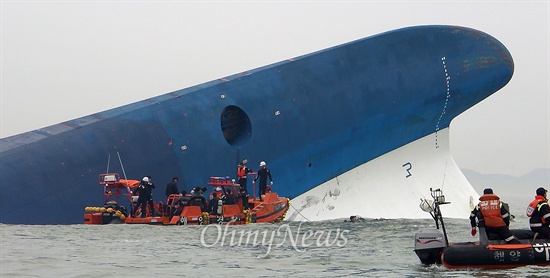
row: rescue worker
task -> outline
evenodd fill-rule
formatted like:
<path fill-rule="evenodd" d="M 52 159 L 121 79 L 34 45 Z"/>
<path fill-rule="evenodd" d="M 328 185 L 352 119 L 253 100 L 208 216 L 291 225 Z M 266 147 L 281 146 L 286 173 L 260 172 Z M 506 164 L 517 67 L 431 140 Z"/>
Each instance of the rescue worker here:
<path fill-rule="evenodd" d="M 238 196 L 241 200 L 243 209 L 243 211 L 249 209 L 249 196 L 248 192 L 247 192 L 242 188 L 240 188 L 240 191 Z"/>
<path fill-rule="evenodd" d="M 260 170 L 258 170 L 256 178 L 254 180 L 253 185 L 255 181 L 259 179 L 259 192 L 260 200 L 263 200 L 263 198 L 266 192 L 267 182 L 267 178 L 269 177 L 271 184 L 270 182 L 271 186 L 273 183 L 271 174 L 269 169 L 266 168 L 266 164 L 264 161 L 260 161 Z"/>
<path fill-rule="evenodd" d="M 529 221 L 530 225 L 530 229 L 535 232 L 550 238 L 550 209 L 548 204 L 547 195 L 547 189 L 541 187 L 536 190 L 536 194 L 535 199 L 531 202 L 527 208 L 526 213 L 527 216 L 530 217 Z"/>
<path fill-rule="evenodd" d="M 136 213 L 138 208 L 141 206 L 141 213 L 140 213 L 142 218 L 146 217 L 146 208 L 147 204 L 151 198 L 148 187 L 149 179 L 148 177 L 143 177 L 143 178 L 138 187 L 134 190 L 133 194 L 139 194 L 138 200 L 137 201 L 135 205 L 133 213 Z"/>
<path fill-rule="evenodd" d="M 207 190 L 204 186 L 203 188 L 199 187 L 195 187 L 191 192 L 192 192 L 189 202 L 190 205 L 200 206 L 202 212 L 207 212 L 208 210 L 208 205 L 203 195 L 206 190 Z"/>
<path fill-rule="evenodd" d="M 166 197 L 168 197 L 173 194 L 179 194 L 179 190 L 178 189 L 177 184 L 179 180 L 178 177 L 173 177 L 173 179 L 167 184 L 165 193 L 166 195 Z"/>
<path fill-rule="evenodd" d="M 238 181 L 239 185 L 247 192 L 247 175 L 252 171 L 247 167 L 245 166 L 243 162 L 239 162 L 237 171 Z"/>
<path fill-rule="evenodd" d="M 506 243 L 519 244 L 520 242 L 511 232 L 508 227 L 510 220 L 510 214 L 497 195 L 494 194 L 492 189 L 488 188 L 484 190 L 483 195 L 479 198 L 480 202 L 471 212 L 470 219 L 472 229 L 471 233 L 473 237 L 477 234 L 476 225 L 476 217 L 478 221 L 477 226 L 484 227 L 487 234 L 492 233 L 498 234 Z"/>
<path fill-rule="evenodd" d="M 231 189 L 226 189 L 225 193 L 222 197 L 223 204 L 232 205 L 236 204 L 235 194 L 233 193 L 234 192 L 229 190 Z"/>
<path fill-rule="evenodd" d="M 172 215 L 180 215 L 183 210 L 185 206 L 189 205 L 191 195 L 189 194 L 184 190 L 180 193 L 181 196 L 177 199 L 174 202 L 172 211 Z"/>
<path fill-rule="evenodd" d="M 214 192 L 211 193 L 209 199 L 210 199 L 208 205 L 210 214 L 217 215 L 219 214 L 219 210 L 218 210 L 220 205 L 223 205 L 221 201 L 223 195 L 222 188 L 218 186 L 219 187 L 215 187 Z"/>
<path fill-rule="evenodd" d="M 149 180 L 147 184 L 146 182 L 146 187 L 148 191 L 149 197 L 148 203 L 150 207 L 150 216 L 157 216 L 160 214 L 155 210 L 154 206 L 153 195 L 153 189 L 155 189 L 156 188 L 154 184 L 151 176 L 146 176 L 148 179 Z"/>

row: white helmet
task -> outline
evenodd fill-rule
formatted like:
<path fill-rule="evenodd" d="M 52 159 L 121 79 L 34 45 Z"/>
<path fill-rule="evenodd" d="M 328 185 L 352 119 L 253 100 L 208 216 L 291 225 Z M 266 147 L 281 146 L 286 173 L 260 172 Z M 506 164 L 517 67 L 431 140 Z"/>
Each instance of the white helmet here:
<path fill-rule="evenodd" d="M 221 187 L 217 187 L 216 186 L 215 191 L 222 191 Z"/>
<path fill-rule="evenodd" d="M 142 181 L 147 182 L 149 182 L 149 178 L 147 177 L 143 177 Z"/>
<path fill-rule="evenodd" d="M 266 166 L 266 162 L 265 161 L 261 161 L 260 164 L 260 168 L 262 166 Z"/>

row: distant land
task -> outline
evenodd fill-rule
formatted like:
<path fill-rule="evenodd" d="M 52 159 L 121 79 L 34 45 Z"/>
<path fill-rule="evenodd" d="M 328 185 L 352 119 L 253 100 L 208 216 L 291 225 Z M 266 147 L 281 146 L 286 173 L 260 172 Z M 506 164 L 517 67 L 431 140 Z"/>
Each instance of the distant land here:
<path fill-rule="evenodd" d="M 482 174 L 473 170 L 465 169 L 460 169 L 467 179 L 477 192 L 481 195 L 485 188 L 492 188 L 494 192 L 505 202 L 509 203 L 511 211 L 518 219 L 526 218 L 525 213 L 525 209 L 529 203 L 534 198 L 537 187 L 543 187 L 550 191 L 550 168 L 546 169 L 536 169 L 522 176 L 517 177 L 503 174 Z M 527 222 L 522 220 L 520 225 L 526 224 Z M 514 227 L 517 228 L 524 228 L 522 227 Z"/>
<path fill-rule="evenodd" d="M 541 186 L 550 189 L 550 168 L 546 169 L 536 169 L 525 175 L 518 177 L 502 174 L 482 174 L 473 170 L 465 169 L 461 169 L 465 176 L 474 188 L 479 194 L 482 194 L 483 190 L 488 187 L 492 188 L 496 194 L 502 197 L 522 197 L 529 198 L 534 197 L 536 189 Z"/>

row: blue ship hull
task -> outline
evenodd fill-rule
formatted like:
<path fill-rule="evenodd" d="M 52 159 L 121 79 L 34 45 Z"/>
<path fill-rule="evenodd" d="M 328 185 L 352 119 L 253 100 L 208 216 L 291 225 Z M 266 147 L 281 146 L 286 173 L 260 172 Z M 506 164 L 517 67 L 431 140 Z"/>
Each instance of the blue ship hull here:
<path fill-rule="evenodd" d="M 146 175 L 152 176 L 157 188 L 154 192 L 154 200 L 164 201 L 164 187 L 173 176 L 180 176 L 179 190 L 203 185 L 212 176 L 236 176 L 237 161 L 246 159 L 250 168 L 257 170 L 259 161 L 266 161 L 273 175 L 275 189 L 280 196 L 297 197 L 340 175 L 424 137 L 434 135 L 434 147 L 438 148 L 437 133 L 448 128 L 452 119 L 506 85 L 512 76 L 514 67 L 511 55 L 498 40 L 480 31 L 456 26 L 420 26 L 395 30 L 170 93 L 48 127 L 1 139 L 0 144 L 1 172 L 0 223 L 49 224 L 83 223 L 83 207 L 101 205 L 103 193 L 97 182 L 97 175 L 106 171 L 108 155 L 120 153 L 127 179 L 139 179 Z M 112 160 L 109 171 L 123 173 L 120 165 Z M 377 188 L 369 188 L 371 195 Z"/>

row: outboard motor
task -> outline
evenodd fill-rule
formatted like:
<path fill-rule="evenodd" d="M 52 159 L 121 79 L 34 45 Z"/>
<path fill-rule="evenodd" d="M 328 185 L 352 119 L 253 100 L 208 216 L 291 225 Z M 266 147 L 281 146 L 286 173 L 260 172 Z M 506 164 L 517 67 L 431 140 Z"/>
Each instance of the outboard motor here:
<path fill-rule="evenodd" d="M 414 250 L 417 255 L 423 264 L 441 264 L 441 255 L 447 244 L 445 237 L 442 231 L 437 229 L 427 229 L 418 231 L 415 235 L 415 245 Z"/>
<path fill-rule="evenodd" d="M 449 204 L 445 200 L 445 198 L 440 189 L 433 190 L 430 188 L 433 201 L 429 201 L 425 199 L 421 199 L 420 208 L 424 211 L 429 213 L 435 221 L 436 229 L 426 229 L 418 231 L 415 235 L 415 252 L 423 264 L 441 264 L 442 262 L 441 256 L 444 250 L 448 245 L 448 241 L 442 215 L 439 206 L 445 204 Z"/>

